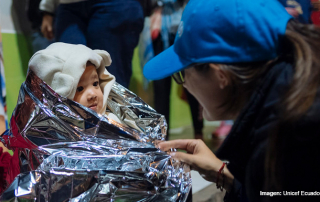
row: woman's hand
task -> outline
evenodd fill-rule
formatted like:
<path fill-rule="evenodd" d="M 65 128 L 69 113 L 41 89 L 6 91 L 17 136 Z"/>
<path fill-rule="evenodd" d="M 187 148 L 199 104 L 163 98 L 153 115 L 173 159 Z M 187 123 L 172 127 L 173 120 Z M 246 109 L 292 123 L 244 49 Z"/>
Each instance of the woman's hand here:
<path fill-rule="evenodd" d="M 49 14 L 45 14 L 44 13 L 41 27 L 41 31 L 45 38 L 49 39 L 47 40 L 52 40 L 54 38 L 53 29 L 53 16 Z"/>
<path fill-rule="evenodd" d="M 204 179 L 213 182 L 217 182 L 217 174 L 219 170 L 224 163 L 214 155 L 212 151 L 208 148 L 202 140 L 196 140 L 192 139 L 190 140 L 175 140 L 166 142 L 162 142 L 158 144 L 159 148 L 164 151 L 168 151 L 172 148 L 182 149 L 187 151 L 187 153 L 179 152 L 175 152 L 169 153 L 173 158 L 186 163 L 190 165 L 192 169 L 198 171 Z M 228 191 L 231 189 L 233 181 L 233 176 L 225 166 L 224 170 L 225 184 L 224 188 Z M 220 185 L 222 182 L 222 178 L 223 177 L 219 178 Z"/>

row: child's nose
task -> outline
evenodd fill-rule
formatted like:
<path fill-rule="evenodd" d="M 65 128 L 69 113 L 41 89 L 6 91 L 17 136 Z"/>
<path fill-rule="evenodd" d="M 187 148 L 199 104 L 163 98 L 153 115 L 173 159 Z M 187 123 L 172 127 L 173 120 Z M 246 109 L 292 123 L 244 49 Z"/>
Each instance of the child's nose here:
<path fill-rule="evenodd" d="M 88 96 L 88 98 L 89 102 L 90 100 L 94 100 L 98 97 L 95 95 L 92 95 Z"/>
<path fill-rule="evenodd" d="M 88 97 L 87 97 L 89 101 L 92 100 L 96 99 L 97 97 L 97 96 L 94 90 L 90 90 L 88 93 Z"/>

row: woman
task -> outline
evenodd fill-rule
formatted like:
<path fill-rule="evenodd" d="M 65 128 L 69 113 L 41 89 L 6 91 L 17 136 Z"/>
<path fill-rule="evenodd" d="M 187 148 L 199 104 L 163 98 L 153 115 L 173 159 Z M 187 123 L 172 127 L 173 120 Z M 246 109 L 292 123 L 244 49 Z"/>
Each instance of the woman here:
<path fill-rule="evenodd" d="M 193 169 L 199 171 L 205 179 L 216 183 L 218 188 L 227 190 L 226 201 L 260 201 L 264 200 L 283 201 L 311 201 L 320 199 L 301 195 L 306 193 L 317 194 L 320 186 L 320 148 L 319 126 L 320 98 L 319 94 L 320 76 L 320 61 L 317 55 L 320 51 L 320 29 L 311 25 L 304 25 L 294 21 L 279 2 L 275 0 L 239 0 L 222 1 L 218 0 L 191 0 L 185 8 L 174 45 L 151 60 L 144 68 L 144 75 L 149 79 L 156 80 L 171 75 L 191 93 L 196 97 L 204 109 L 203 114 L 208 121 L 232 119 L 236 121 L 230 133 L 215 156 L 201 140 L 179 140 L 160 143 L 159 147 L 167 152 L 172 147 L 186 150 L 188 154 L 179 152 L 171 153 L 174 157 L 191 165 Z M 229 160 L 228 166 L 221 160 Z"/>

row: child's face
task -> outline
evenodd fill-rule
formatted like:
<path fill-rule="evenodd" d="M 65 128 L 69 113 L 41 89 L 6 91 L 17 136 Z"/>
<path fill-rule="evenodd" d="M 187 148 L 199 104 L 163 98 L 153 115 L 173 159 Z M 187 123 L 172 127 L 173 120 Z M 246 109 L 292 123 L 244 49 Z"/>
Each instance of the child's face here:
<path fill-rule="evenodd" d="M 103 94 L 100 87 L 99 82 L 98 74 L 94 65 L 90 63 L 88 63 L 84 72 L 81 77 L 77 87 L 76 93 L 74 99 L 77 102 L 97 112 L 100 112 L 103 106 Z"/>

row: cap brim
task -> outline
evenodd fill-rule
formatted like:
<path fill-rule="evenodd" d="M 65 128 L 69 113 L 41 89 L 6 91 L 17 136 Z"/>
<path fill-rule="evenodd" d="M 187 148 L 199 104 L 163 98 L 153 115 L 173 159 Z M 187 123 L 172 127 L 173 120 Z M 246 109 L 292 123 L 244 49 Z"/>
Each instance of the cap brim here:
<path fill-rule="evenodd" d="M 170 76 L 174 73 L 179 71 L 183 69 L 191 64 L 191 62 L 183 59 L 184 58 L 179 57 L 175 51 L 173 46 L 170 47 L 153 58 L 148 62 L 146 64 L 143 69 L 143 73 L 146 78 L 150 80 L 157 80 Z"/>

